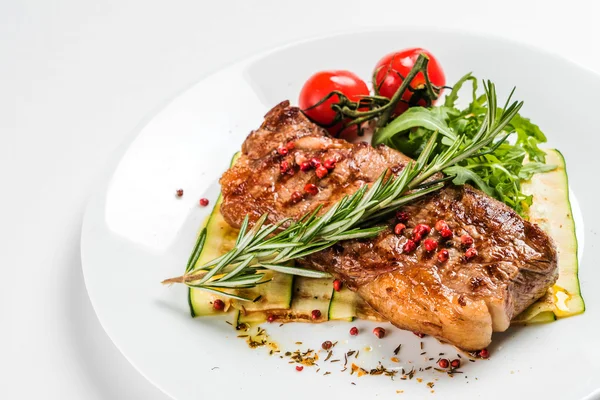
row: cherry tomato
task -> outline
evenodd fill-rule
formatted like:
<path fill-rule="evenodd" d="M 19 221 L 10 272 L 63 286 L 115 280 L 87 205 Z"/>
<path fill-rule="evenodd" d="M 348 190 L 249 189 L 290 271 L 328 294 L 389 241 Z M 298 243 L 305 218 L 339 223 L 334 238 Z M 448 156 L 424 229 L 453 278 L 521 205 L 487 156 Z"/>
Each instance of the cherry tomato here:
<path fill-rule="evenodd" d="M 332 104 L 339 102 L 339 98 L 336 94 L 317 107 L 311 108 L 332 91 L 340 91 L 352 101 L 358 101 L 362 95 L 369 95 L 369 90 L 365 82 L 352 72 L 343 70 L 331 70 L 318 72 L 311 76 L 304 85 L 300 93 L 299 100 L 299 105 L 308 117 L 319 124 L 326 126 L 331 124 L 334 120 L 336 113 L 331 107 Z M 336 126 L 330 128 L 330 132 L 335 134 L 339 132 L 340 124 L 336 124 Z"/>
<path fill-rule="evenodd" d="M 411 48 L 388 54 L 379 61 L 375 67 L 376 75 L 376 83 L 379 88 L 379 94 L 391 99 L 403 81 L 397 73 L 406 77 L 414 65 L 420 53 L 423 53 L 429 57 L 429 61 L 427 70 L 431 83 L 436 86 L 440 87 L 445 85 L 446 81 L 444 73 L 437 59 L 427 50 L 420 48 Z M 425 79 L 423 73 L 419 72 L 411 82 L 411 87 L 416 88 L 425 83 Z M 402 114 L 408 107 L 407 103 L 401 102 L 396 106 L 395 115 Z M 406 90 L 401 98 L 407 102 L 410 100 L 412 93 Z M 424 100 L 420 100 L 418 105 L 425 105 Z"/>

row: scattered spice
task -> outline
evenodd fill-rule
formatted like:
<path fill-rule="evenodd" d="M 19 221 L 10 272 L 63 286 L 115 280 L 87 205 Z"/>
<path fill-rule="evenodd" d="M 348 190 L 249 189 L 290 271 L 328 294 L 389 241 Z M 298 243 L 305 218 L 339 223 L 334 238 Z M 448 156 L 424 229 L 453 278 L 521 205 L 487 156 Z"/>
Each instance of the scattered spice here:
<path fill-rule="evenodd" d="M 438 243 L 434 240 L 429 238 L 424 241 L 424 246 L 426 250 L 426 251 L 431 252 L 437 249 L 438 245 Z"/>
<path fill-rule="evenodd" d="M 321 316 L 321 311 L 317 309 L 313 310 L 312 310 L 311 314 L 311 318 L 314 320 L 316 320 L 320 318 Z"/>
<path fill-rule="evenodd" d="M 433 388 L 434 386 L 434 382 L 428 382 L 427 385 L 429 388 Z"/>
<path fill-rule="evenodd" d="M 395 217 L 396 215 L 396 219 L 400 222 L 407 222 L 409 218 L 409 214 L 403 211 L 397 211 Z"/>
<path fill-rule="evenodd" d="M 448 360 L 446 359 L 443 359 L 439 360 L 438 364 L 440 367 L 441 368 L 445 369 L 449 367 L 450 364 Z"/>
<path fill-rule="evenodd" d="M 330 374 L 332 373 L 328 371 L 323 374 L 325 376 Z"/>
<path fill-rule="evenodd" d="M 328 351 L 328 354 L 324 361 L 326 362 L 327 361 L 331 358 L 332 354 L 332 351 Z"/>
<path fill-rule="evenodd" d="M 250 336 L 249 335 L 246 339 L 247 344 L 252 348 L 255 348 L 263 346 L 267 344 L 267 342 L 266 338 L 253 338 Z"/>
<path fill-rule="evenodd" d="M 378 338 L 381 339 L 385 336 L 386 332 L 384 328 L 380 327 L 375 327 L 373 331 L 374 335 Z"/>
<path fill-rule="evenodd" d="M 330 341 L 326 341 L 322 343 L 322 347 L 324 350 L 328 350 L 331 349 L 332 345 L 332 342 Z"/>
<path fill-rule="evenodd" d="M 319 190 L 317 186 L 311 183 L 309 183 L 304 186 L 304 190 L 307 194 L 314 195 L 318 194 Z"/>
<path fill-rule="evenodd" d="M 392 378 L 397 374 L 397 371 L 393 370 L 389 370 L 385 367 L 379 361 L 379 363 L 378 367 L 370 370 L 369 373 L 371 375 L 383 375 L 381 374 L 388 376 Z M 361 376 L 360 373 L 359 376 Z"/>
<path fill-rule="evenodd" d="M 427 352 L 424 352 L 420 353 L 420 355 L 425 355 L 426 353 Z"/>
<path fill-rule="evenodd" d="M 420 349 L 423 350 L 424 346 L 424 344 L 421 340 L 420 345 Z"/>
<path fill-rule="evenodd" d="M 288 154 L 288 150 L 287 147 L 279 147 L 277 150 L 277 151 L 280 155 L 284 156 Z"/>
<path fill-rule="evenodd" d="M 429 225 L 425 224 L 417 224 L 413 230 L 413 235 L 417 235 L 421 237 L 425 236 L 429 234 L 431 230 L 431 228 Z"/>
<path fill-rule="evenodd" d="M 213 308 L 218 311 L 223 311 L 225 307 L 225 303 L 220 299 L 215 299 L 213 302 Z"/>
<path fill-rule="evenodd" d="M 398 363 L 399 361 L 400 360 L 396 357 L 391 357 L 390 360 L 395 363 Z"/>
<path fill-rule="evenodd" d="M 329 170 L 323 166 L 321 165 L 315 169 L 317 170 L 315 171 L 318 178 L 321 179 L 323 178 L 328 174 Z"/>
<path fill-rule="evenodd" d="M 437 253 L 437 257 L 438 261 L 442 263 L 447 261 L 449 258 L 449 254 L 448 250 L 444 249 L 442 249 Z"/>
<path fill-rule="evenodd" d="M 358 377 L 365 376 L 363 375 L 369 374 L 369 371 L 366 370 L 360 367 L 353 363 L 351 366 L 351 375 L 355 372 L 357 372 Z"/>
<path fill-rule="evenodd" d="M 184 193 L 183 189 L 177 189 L 176 192 L 177 197 L 182 197 Z"/>
<path fill-rule="evenodd" d="M 294 191 L 291 196 L 291 201 L 294 203 L 296 203 L 302 200 L 303 198 L 303 197 L 302 193 L 298 191 Z"/>
<path fill-rule="evenodd" d="M 440 232 L 444 230 L 445 229 L 449 229 L 449 227 L 445 220 L 438 220 L 434 226 L 436 231 Z"/>
<path fill-rule="evenodd" d="M 489 358 L 489 351 L 487 349 L 483 349 L 479 351 L 478 355 L 482 358 L 486 359 Z"/>
<path fill-rule="evenodd" d="M 210 201 L 206 198 L 201 198 L 199 201 L 199 205 L 203 207 L 204 207 L 208 206 L 209 202 Z"/>
<path fill-rule="evenodd" d="M 280 172 L 281 174 L 285 174 L 289 169 L 289 165 L 288 161 L 285 161 L 285 160 L 280 163 Z"/>
<path fill-rule="evenodd" d="M 352 327 L 349 332 L 350 334 L 350 335 L 354 336 L 358 335 L 359 331 L 357 327 Z"/>
<path fill-rule="evenodd" d="M 472 245 L 474 241 L 472 237 L 466 234 L 460 237 L 462 245 L 465 246 L 470 246 Z"/>
<path fill-rule="evenodd" d="M 309 349 L 304 352 L 300 352 L 300 350 L 297 350 L 290 354 L 290 363 L 295 363 L 302 364 L 306 366 L 311 366 L 316 365 L 316 361 L 318 361 L 318 355 L 313 349 Z M 287 351 L 286 355 L 289 353 Z"/>
<path fill-rule="evenodd" d="M 411 239 L 408 239 L 406 243 L 403 246 L 403 253 L 409 253 L 415 250 L 417 246 L 415 241 Z"/>
<path fill-rule="evenodd" d="M 300 163 L 300 170 L 304 172 L 309 171 L 311 168 L 311 166 L 309 162 L 304 162 Z"/>
<path fill-rule="evenodd" d="M 343 285 L 342 281 L 338 279 L 335 279 L 333 282 L 333 287 L 336 292 L 338 292 L 342 289 Z"/>
<path fill-rule="evenodd" d="M 396 235 L 400 235 L 404 231 L 406 227 L 405 224 L 401 223 L 397 223 L 394 228 L 394 232 Z"/>
<path fill-rule="evenodd" d="M 461 366 L 461 362 L 460 359 L 456 359 L 451 361 L 451 367 L 454 369 L 459 368 Z"/>
<path fill-rule="evenodd" d="M 468 248 L 465 253 L 465 258 L 468 260 L 473 258 L 477 256 L 478 254 L 477 250 L 474 247 Z"/>
<path fill-rule="evenodd" d="M 440 232 L 440 236 L 445 239 L 448 239 L 452 237 L 453 236 L 453 232 L 449 229 L 445 229 L 441 231 Z"/>
<path fill-rule="evenodd" d="M 302 365 L 298 365 L 294 368 L 296 368 L 296 371 L 302 371 L 304 367 Z"/>

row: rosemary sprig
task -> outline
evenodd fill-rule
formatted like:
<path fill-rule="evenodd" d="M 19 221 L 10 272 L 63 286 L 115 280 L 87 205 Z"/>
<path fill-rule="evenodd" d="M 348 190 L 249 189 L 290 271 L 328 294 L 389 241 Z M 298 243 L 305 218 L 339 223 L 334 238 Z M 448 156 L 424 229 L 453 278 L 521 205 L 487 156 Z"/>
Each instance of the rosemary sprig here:
<path fill-rule="evenodd" d="M 321 206 L 296 221 L 286 219 L 274 224 L 265 224 L 268 215 L 263 215 L 249 230 L 249 219 L 247 215 L 242 224 L 234 248 L 225 254 L 201 266 L 196 266 L 206 234 L 201 232 L 183 276 L 166 280 L 162 283 L 183 283 L 191 287 L 202 289 L 241 300 L 253 300 L 226 291 L 235 288 L 250 288 L 265 282 L 265 269 L 291 274 L 310 277 L 328 277 L 329 273 L 288 266 L 289 262 L 328 248 L 343 240 L 374 237 L 387 228 L 376 224 L 386 218 L 401 206 L 442 188 L 446 181 L 439 179 L 429 184 L 428 180 L 445 169 L 471 157 L 481 156 L 486 146 L 494 146 L 506 139 L 506 135 L 494 144 L 495 139 L 518 112 L 523 103 L 507 101 L 504 111 L 497 112 L 495 86 L 489 81 L 483 83 L 488 100 L 488 110 L 480 129 L 467 146 L 463 146 L 465 137 L 460 136 L 443 152 L 431 157 L 437 143 L 438 133 L 434 132 L 417 160 L 409 162 L 398 176 L 383 172 L 370 187 L 366 185 L 351 195 L 343 197 L 320 217 Z"/>

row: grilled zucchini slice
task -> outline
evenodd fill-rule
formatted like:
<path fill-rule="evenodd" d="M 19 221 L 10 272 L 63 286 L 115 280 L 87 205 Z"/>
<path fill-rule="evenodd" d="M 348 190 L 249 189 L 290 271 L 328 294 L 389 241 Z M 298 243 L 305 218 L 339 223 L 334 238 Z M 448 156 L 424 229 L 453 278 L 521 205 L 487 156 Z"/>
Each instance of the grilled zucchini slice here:
<path fill-rule="evenodd" d="M 549 289 L 548 293 L 521 314 L 515 318 L 515 322 L 523 322 L 530 323 L 540 319 L 544 321 L 550 320 L 549 313 L 553 314 L 556 318 L 568 317 L 585 312 L 585 304 L 581 294 L 578 276 L 578 246 L 569 194 L 568 177 L 564 157 L 557 149 L 547 150 L 546 163 L 558 166 L 554 171 L 534 175 L 530 181 L 522 183 L 523 193 L 533 194 L 533 203 L 529 211 L 530 221 L 537 224 L 553 238 L 557 247 L 559 276 L 555 285 Z"/>

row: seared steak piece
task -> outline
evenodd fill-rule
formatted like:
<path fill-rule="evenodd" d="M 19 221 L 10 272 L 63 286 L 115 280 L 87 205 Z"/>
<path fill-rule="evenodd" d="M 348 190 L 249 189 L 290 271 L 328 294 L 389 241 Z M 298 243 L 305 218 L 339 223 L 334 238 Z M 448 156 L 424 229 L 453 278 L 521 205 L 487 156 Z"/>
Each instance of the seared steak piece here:
<path fill-rule="evenodd" d="M 408 218 L 404 232 L 397 236 L 393 231 L 394 221 L 389 222 L 390 228 L 374 239 L 346 241 L 299 261 L 301 265 L 330 272 L 358 294 L 385 318 L 400 328 L 432 335 L 466 350 L 479 350 L 490 344 L 492 331 L 505 331 L 511 319 L 544 294 L 557 278 L 557 255 L 552 240 L 538 227 L 524 220 L 508 207 L 472 187 L 449 185 L 441 190 L 403 208 Z M 261 128 L 251 133 L 243 144 L 243 154 L 236 163 L 221 179 L 223 198 L 221 213 L 232 226 L 239 226 L 247 213 L 253 221 L 268 212 L 271 223 L 289 217 L 298 218 L 321 204 L 326 209 L 344 196 L 354 192 L 363 185 L 373 183 L 386 168 L 397 174 L 410 159 L 396 151 L 384 146 L 374 148 L 367 144 L 354 144 L 329 137 L 326 132 L 306 119 L 299 109 L 284 102 L 268 112 Z M 445 220 L 454 236 L 444 239 L 434 228 L 427 237 L 439 243 L 438 250 L 427 252 L 422 241 L 414 251 L 402 251 L 416 224 L 426 224 L 433 228 L 439 220 Z M 321 161 L 335 160 L 335 168 L 320 180 L 313 169 L 301 171 L 299 167 L 313 159 Z M 470 235 L 476 254 L 469 259 L 466 254 L 467 247 L 461 241 L 461 235 Z M 436 254 L 441 248 L 449 252 L 448 261 L 439 261 Z M 318 193 L 310 194 L 304 189 L 307 184 L 317 185 Z"/>

